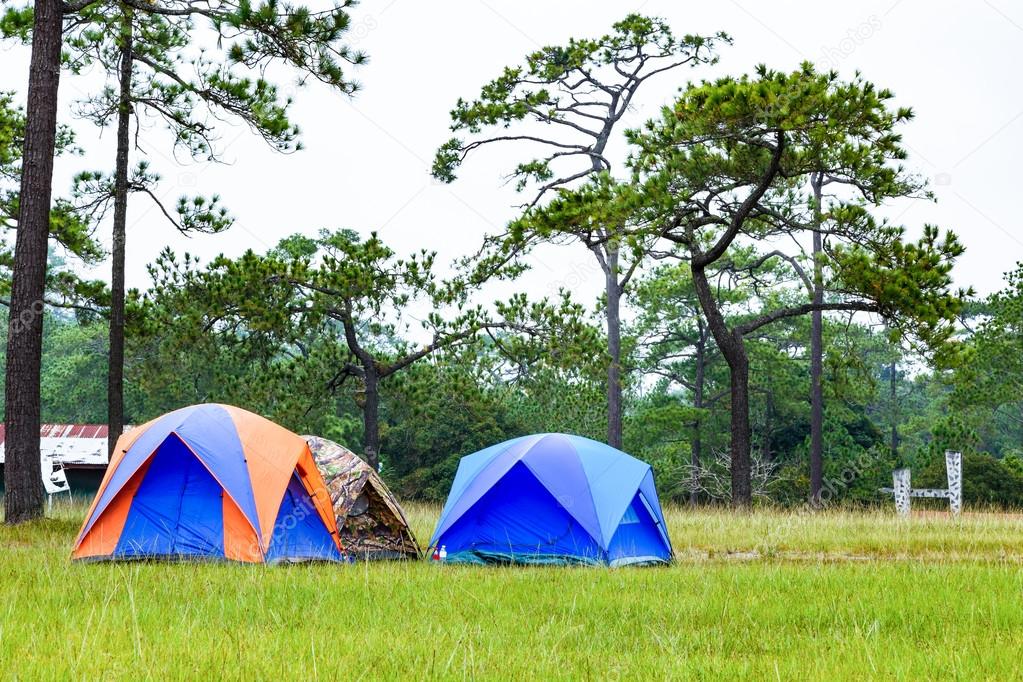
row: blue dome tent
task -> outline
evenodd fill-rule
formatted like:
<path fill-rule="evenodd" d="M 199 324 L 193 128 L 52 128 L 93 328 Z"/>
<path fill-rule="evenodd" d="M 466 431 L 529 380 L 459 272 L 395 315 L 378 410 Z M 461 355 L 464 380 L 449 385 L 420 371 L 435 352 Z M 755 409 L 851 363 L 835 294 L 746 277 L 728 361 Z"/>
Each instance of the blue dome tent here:
<path fill-rule="evenodd" d="M 649 465 L 609 446 L 583 437 L 561 434 L 536 434 L 503 442 L 462 458 L 431 543 L 431 548 L 445 547 L 447 562 L 474 563 L 571 564 L 602 564 L 616 566 L 670 562 L 673 553 Z"/>

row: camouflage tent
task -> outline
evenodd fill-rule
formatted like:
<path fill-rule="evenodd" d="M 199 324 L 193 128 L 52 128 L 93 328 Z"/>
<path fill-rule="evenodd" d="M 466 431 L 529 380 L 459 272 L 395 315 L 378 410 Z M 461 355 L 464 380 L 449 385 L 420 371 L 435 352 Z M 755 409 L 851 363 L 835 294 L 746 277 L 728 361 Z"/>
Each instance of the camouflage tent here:
<path fill-rule="evenodd" d="M 419 547 L 399 503 L 376 472 L 358 456 L 346 448 L 329 440 L 314 436 L 305 436 L 330 494 L 342 543 L 346 553 L 354 559 L 415 559 L 421 556 Z"/>

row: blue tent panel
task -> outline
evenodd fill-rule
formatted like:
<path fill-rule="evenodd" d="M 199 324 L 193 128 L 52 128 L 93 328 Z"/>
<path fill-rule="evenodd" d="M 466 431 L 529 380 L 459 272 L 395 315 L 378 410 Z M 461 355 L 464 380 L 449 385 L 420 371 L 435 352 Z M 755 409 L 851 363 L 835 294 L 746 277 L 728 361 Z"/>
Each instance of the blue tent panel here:
<path fill-rule="evenodd" d="M 132 502 L 114 556 L 128 558 L 135 557 L 178 556 L 224 558 L 222 489 L 206 468 L 177 436 L 170 436 L 160 445 Z"/>
<path fill-rule="evenodd" d="M 484 468 L 499 455 L 521 441 L 536 438 L 532 436 L 525 436 L 500 443 L 461 458 L 451 489 L 448 504 L 442 512 L 442 516 L 449 511 L 449 505 L 457 501 L 468 486 Z"/>
<path fill-rule="evenodd" d="M 582 437 L 573 437 L 572 442 L 579 456 L 579 460 L 585 473 L 599 518 L 602 536 L 605 542 L 610 542 L 617 528 L 619 522 L 632 500 L 637 489 L 650 470 L 649 465 L 605 444 Z"/>
<path fill-rule="evenodd" d="M 642 499 L 654 521 L 666 547 L 669 549 L 669 553 L 673 553 L 671 544 L 667 529 L 667 524 L 664 518 L 657 494 L 652 470 L 647 472 L 640 486 L 640 492 L 642 495 Z"/>
<path fill-rule="evenodd" d="M 632 502 L 627 509 L 610 543 L 608 550 L 608 561 L 612 566 L 645 563 L 657 563 L 671 561 L 671 550 L 660 533 L 650 507 L 644 498 L 642 492 L 637 492 Z"/>
<path fill-rule="evenodd" d="M 343 560 L 332 536 L 317 512 L 309 495 L 297 475 L 293 475 L 285 492 L 275 524 L 274 531 L 266 557 L 267 564 L 277 561 L 305 561 L 312 560 L 339 561 Z"/>
<path fill-rule="evenodd" d="M 505 475 L 517 463 L 528 450 L 540 440 L 541 436 L 530 436 L 513 440 L 506 444 L 510 447 L 495 449 L 492 455 L 486 450 L 488 459 L 482 466 L 476 467 L 477 455 L 470 456 L 472 473 L 467 472 L 461 479 L 465 481 L 457 497 L 450 495 L 434 535 L 435 539 L 454 523 Z M 460 478 L 456 473 L 456 483 Z"/>
<path fill-rule="evenodd" d="M 599 545 L 571 514 L 567 512 L 524 464 L 520 462 L 512 467 L 471 509 L 460 517 L 443 535 L 442 539 L 448 554 L 447 561 L 476 563 L 486 561 L 529 563 L 596 563 L 603 560 L 604 553 Z"/>

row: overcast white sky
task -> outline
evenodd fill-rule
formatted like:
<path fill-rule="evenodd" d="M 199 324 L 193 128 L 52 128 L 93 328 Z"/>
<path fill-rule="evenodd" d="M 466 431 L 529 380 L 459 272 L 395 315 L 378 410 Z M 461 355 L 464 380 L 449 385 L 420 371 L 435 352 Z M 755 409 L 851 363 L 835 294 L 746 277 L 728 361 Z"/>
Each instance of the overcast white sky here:
<path fill-rule="evenodd" d="M 482 85 L 540 45 L 562 43 L 569 37 L 599 36 L 631 10 L 666 18 L 678 33 L 729 32 L 736 43 L 722 49 L 720 64 L 697 72 L 681 71 L 647 84 L 628 123 L 633 126 L 654 115 L 687 79 L 748 72 L 758 63 L 789 70 L 807 59 L 851 75 L 857 69 L 876 84 L 894 90 L 900 104 L 913 106 L 917 118 L 904 129 L 912 167 L 931 179 L 938 203 L 914 202 L 892 207 L 890 215 L 916 229 L 926 221 L 957 230 L 968 250 L 955 273 L 958 284 L 986 293 L 1001 287 L 1002 274 L 1023 258 L 1023 234 L 1018 217 L 1021 175 L 1018 160 L 1023 143 L 1023 91 L 1018 70 L 1023 56 L 1023 5 L 1012 1 L 888 0 L 877 2 L 839 2 L 723 0 L 719 2 L 526 0 L 511 3 L 492 0 L 428 3 L 411 0 L 366 0 L 354 10 L 353 43 L 370 54 L 370 63 L 355 74 L 365 87 L 352 101 L 314 85 L 297 91 L 294 117 L 302 128 L 306 150 L 286 156 L 271 151 L 243 127 L 220 129 L 226 164 L 174 163 L 161 136 L 152 135 L 148 158 L 165 179 L 161 191 L 171 204 L 182 193 L 218 193 L 238 221 L 225 235 L 179 237 L 141 196 L 129 208 L 128 286 L 148 287 L 145 267 L 165 245 L 208 258 L 220 252 L 237 254 L 250 247 L 262 251 L 293 231 L 312 233 L 322 227 L 376 230 L 399 252 L 432 248 L 445 261 L 475 251 L 484 232 L 498 230 L 514 213 L 515 198 L 501 177 L 515 159 L 510 148 L 486 150 L 468 162 L 454 186 L 438 185 L 427 174 L 436 147 L 448 137 L 448 112 L 459 96 L 473 97 Z M 542 294 L 566 284 L 590 304 L 600 282 L 587 252 L 570 246 L 540 252 L 534 269 L 514 288 Z M 61 119 L 76 126 L 86 157 L 59 161 L 55 192 L 65 192 L 73 173 L 84 168 L 108 170 L 113 164 L 112 130 L 102 140 L 91 124 L 72 120 L 71 102 L 95 82 L 63 78 Z M 24 91 L 28 62 L 27 48 L 6 46 L 0 54 L 0 88 Z"/>

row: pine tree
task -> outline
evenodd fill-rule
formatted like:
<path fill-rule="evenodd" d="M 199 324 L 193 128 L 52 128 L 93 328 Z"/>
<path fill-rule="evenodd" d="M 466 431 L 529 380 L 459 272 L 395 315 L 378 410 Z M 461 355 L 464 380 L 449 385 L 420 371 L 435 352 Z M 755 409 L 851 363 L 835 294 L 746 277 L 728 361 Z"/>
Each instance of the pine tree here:
<path fill-rule="evenodd" d="M 470 134 L 469 139 L 452 138 L 438 150 L 432 174 L 447 183 L 454 180 L 456 170 L 475 149 L 499 143 L 514 143 L 526 149 L 540 149 L 540 156 L 519 163 L 511 173 L 520 191 L 529 189 L 534 193 L 524 207 L 529 210 L 556 193 L 589 179 L 601 186 L 612 183 L 613 166 L 606 148 L 641 86 L 655 76 L 678 68 L 713 62 L 715 45 L 729 39 L 723 34 L 711 36 L 676 36 L 664 21 L 633 14 L 614 24 L 612 32 L 596 39 L 572 39 L 564 46 L 547 46 L 527 56 L 524 66 L 506 68 L 501 76 L 483 87 L 477 100 L 460 100 L 451 114 L 453 132 Z M 483 260 L 483 267 L 518 257 L 538 242 L 578 241 L 592 253 L 604 278 L 603 308 L 607 331 L 607 364 L 608 444 L 622 447 L 622 387 L 621 303 L 632 278 L 646 254 L 647 243 L 625 239 L 623 227 L 611 216 L 576 223 L 549 221 L 543 229 L 528 220 L 529 211 L 512 232 L 487 240 L 491 258 Z"/>
<path fill-rule="evenodd" d="M 37 330 L 41 352 L 43 318 L 46 307 L 58 307 L 90 313 L 106 301 L 106 286 L 99 282 L 83 280 L 69 267 L 49 267 L 43 274 L 43 294 L 29 309 L 18 312 L 17 296 L 24 296 L 24 286 L 13 277 L 16 248 L 25 249 L 21 220 L 25 216 L 19 180 L 24 166 L 22 156 L 29 130 L 25 112 L 13 106 L 13 96 L 4 92 L 0 96 L 0 255 L 0 304 L 8 309 L 8 343 L 20 347 Z M 48 223 L 43 246 L 45 258 L 55 248 L 84 264 L 96 264 L 104 252 L 91 236 L 93 226 L 89 214 L 78 212 L 68 199 L 58 198 L 47 213 Z M 39 450 L 30 458 L 10 457 L 11 446 L 8 440 L 4 473 L 6 491 L 14 491 L 5 495 L 6 520 L 13 523 L 35 517 L 34 509 L 41 509 L 43 499 Z M 67 128 L 56 127 L 53 153 L 58 154 L 74 152 L 73 137 Z M 17 231 L 17 247 L 13 248 L 7 238 L 8 231 Z M 31 396 L 14 396 L 15 408 Z M 24 421 L 24 415 L 7 413 L 11 420 Z M 22 362 L 14 370 L 25 369 Z"/>
<path fill-rule="evenodd" d="M 927 226 L 920 241 L 907 242 L 904 229 L 875 219 L 871 210 L 888 198 L 912 194 L 914 181 L 899 164 L 906 156 L 896 127 L 912 118 L 908 108 L 889 109 L 892 94 L 858 77 L 845 83 L 834 73 L 819 73 L 806 63 L 789 75 L 760 68 L 755 77 L 728 78 L 689 87 L 673 106 L 665 108 L 662 117 L 631 137 L 637 148 L 634 157 L 644 182 L 643 191 L 661 213 L 656 219 L 648 215 L 654 232 L 671 242 L 691 270 L 703 312 L 731 373 L 731 469 L 733 504 L 750 505 L 749 360 L 744 337 L 774 322 L 819 311 L 855 311 L 879 314 L 901 331 L 939 349 L 949 340 L 964 292 L 951 292 L 951 265 L 964 249 L 952 233 L 941 236 L 937 227 Z M 709 275 L 743 244 L 797 243 L 816 234 L 825 236 L 812 273 L 806 273 L 801 252 L 789 253 L 777 247 L 742 268 L 751 277 L 770 263 L 786 262 L 812 295 L 808 303 L 784 304 L 747 319 L 730 322 L 718 302 Z M 820 208 L 804 194 L 809 180 L 819 179 L 848 189 Z"/>

